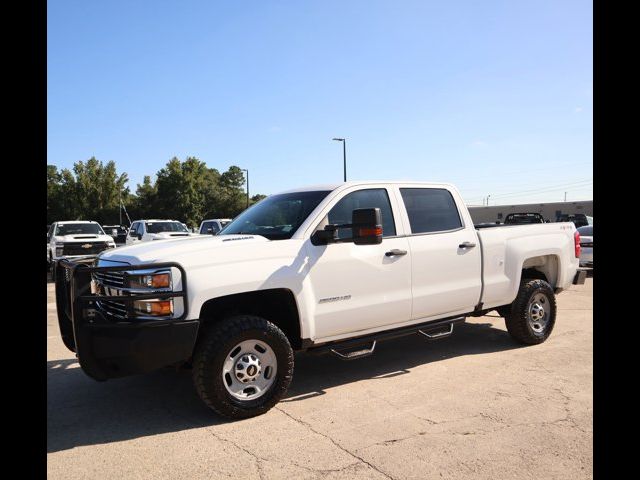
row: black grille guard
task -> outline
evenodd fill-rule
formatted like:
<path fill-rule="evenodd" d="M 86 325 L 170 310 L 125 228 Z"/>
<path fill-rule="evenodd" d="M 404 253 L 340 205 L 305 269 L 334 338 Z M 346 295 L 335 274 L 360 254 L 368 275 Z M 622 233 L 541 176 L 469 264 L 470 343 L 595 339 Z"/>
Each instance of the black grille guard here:
<path fill-rule="evenodd" d="M 150 370 L 149 363 L 167 362 L 167 364 L 180 360 L 186 350 L 184 347 L 179 353 L 171 352 L 164 348 L 164 358 L 153 359 L 148 353 L 134 351 L 149 338 L 157 344 L 161 330 L 163 338 L 170 339 L 171 335 L 176 335 L 176 327 L 194 325 L 197 332 L 198 321 L 185 321 L 188 311 L 186 274 L 182 266 L 173 262 L 100 267 L 90 265 L 86 263 L 63 259 L 56 262 L 56 276 L 55 289 L 58 319 L 62 339 L 66 347 L 75 353 L 83 370 L 94 379 L 100 380 Z M 140 294 L 110 296 L 91 293 L 92 274 L 99 272 L 115 272 L 160 269 L 175 268 L 181 273 L 181 289 Z M 117 301 L 129 306 L 135 301 L 147 299 L 169 299 L 178 297 L 183 299 L 183 311 L 179 317 L 161 318 L 151 320 L 131 318 L 117 319 L 110 318 L 96 304 L 96 300 Z M 164 326 L 171 327 L 166 329 L 156 328 Z M 188 329 L 180 328 L 180 333 Z M 130 365 L 135 360 L 135 365 Z"/>

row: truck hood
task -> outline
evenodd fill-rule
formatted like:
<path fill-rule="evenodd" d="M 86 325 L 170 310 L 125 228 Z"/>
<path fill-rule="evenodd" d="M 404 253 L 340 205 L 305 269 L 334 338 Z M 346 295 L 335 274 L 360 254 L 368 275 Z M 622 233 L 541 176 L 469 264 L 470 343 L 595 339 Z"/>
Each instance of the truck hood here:
<path fill-rule="evenodd" d="M 113 242 L 113 237 L 109 235 L 87 234 L 72 234 L 74 235 L 55 236 L 54 239 L 56 243 L 90 242 Z"/>
<path fill-rule="evenodd" d="M 223 258 L 224 252 L 230 249 L 254 250 L 257 244 L 271 243 L 271 241 L 260 235 L 197 235 L 162 241 L 145 242 L 137 244 L 103 252 L 98 258 L 118 262 L 124 262 L 134 265 L 142 263 L 175 261 L 186 267 L 193 265 L 202 265 L 214 262 L 217 259 Z"/>

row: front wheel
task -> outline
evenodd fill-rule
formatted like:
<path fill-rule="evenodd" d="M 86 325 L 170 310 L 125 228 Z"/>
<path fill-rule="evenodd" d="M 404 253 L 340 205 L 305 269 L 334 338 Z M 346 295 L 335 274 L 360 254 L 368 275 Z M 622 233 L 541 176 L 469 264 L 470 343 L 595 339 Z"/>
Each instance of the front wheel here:
<path fill-rule="evenodd" d="M 284 396 L 292 379 L 294 362 L 292 349 L 286 336 L 276 325 L 260 317 L 249 315 L 239 315 L 224 319 L 205 331 L 193 357 L 193 378 L 196 389 L 200 397 L 211 409 L 224 416 L 236 419 L 248 418 L 266 413 L 270 409 Z"/>
<path fill-rule="evenodd" d="M 537 279 L 523 279 L 518 294 L 505 317 L 506 327 L 512 337 L 523 344 L 538 344 L 544 342 L 549 336 L 554 328 L 556 315 L 556 304 L 554 292 L 550 284 L 543 280 Z"/>

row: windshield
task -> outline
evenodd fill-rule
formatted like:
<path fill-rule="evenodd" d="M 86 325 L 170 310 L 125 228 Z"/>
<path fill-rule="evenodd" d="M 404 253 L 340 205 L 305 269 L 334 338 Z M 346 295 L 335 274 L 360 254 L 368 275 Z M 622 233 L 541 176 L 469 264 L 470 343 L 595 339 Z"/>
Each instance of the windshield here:
<path fill-rule="evenodd" d="M 219 234 L 251 234 L 260 235 L 272 240 L 290 239 L 307 217 L 329 193 L 329 191 L 306 191 L 274 195 L 266 198 L 243 212 L 227 225 Z"/>
<path fill-rule="evenodd" d="M 146 229 L 148 233 L 175 232 L 189 232 L 181 223 L 176 221 L 177 222 L 146 222 Z"/>
<path fill-rule="evenodd" d="M 61 236 L 68 235 L 85 234 L 104 235 L 104 231 L 102 229 L 99 224 L 85 223 L 61 224 L 57 225 L 55 231 L 54 236 Z"/>
<path fill-rule="evenodd" d="M 582 236 L 593 236 L 593 226 L 589 225 L 590 226 L 583 226 L 578 228 L 577 230 L 580 234 Z"/>

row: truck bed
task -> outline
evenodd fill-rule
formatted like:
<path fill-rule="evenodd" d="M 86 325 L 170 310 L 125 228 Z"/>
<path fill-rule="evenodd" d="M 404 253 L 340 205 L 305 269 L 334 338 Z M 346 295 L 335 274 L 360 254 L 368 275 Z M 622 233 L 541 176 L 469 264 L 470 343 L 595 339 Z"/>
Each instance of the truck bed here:
<path fill-rule="evenodd" d="M 570 222 L 522 225 L 496 225 L 504 228 L 475 228 L 482 248 L 482 275 L 483 283 L 482 300 L 483 308 L 490 308 L 510 303 L 516 296 L 523 267 L 527 269 L 534 269 L 542 273 L 555 289 L 564 289 L 570 285 L 577 270 L 579 261 L 574 255 L 574 238 L 575 226 Z"/>

